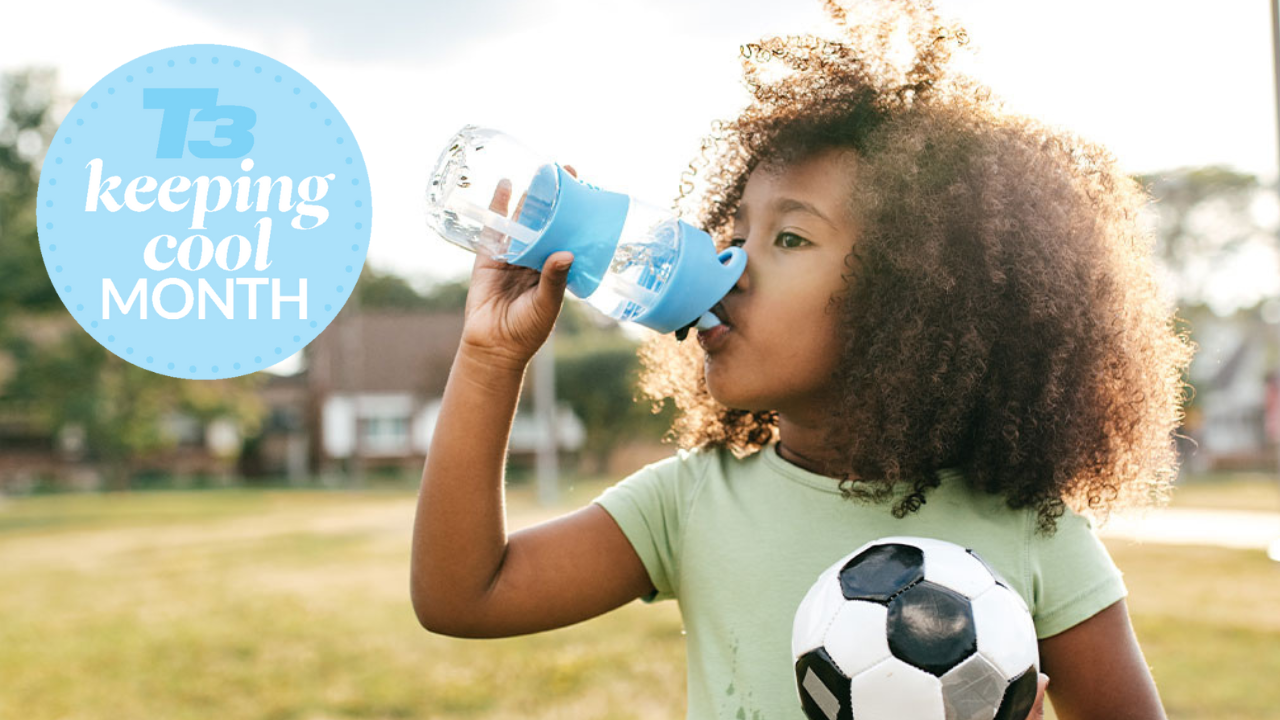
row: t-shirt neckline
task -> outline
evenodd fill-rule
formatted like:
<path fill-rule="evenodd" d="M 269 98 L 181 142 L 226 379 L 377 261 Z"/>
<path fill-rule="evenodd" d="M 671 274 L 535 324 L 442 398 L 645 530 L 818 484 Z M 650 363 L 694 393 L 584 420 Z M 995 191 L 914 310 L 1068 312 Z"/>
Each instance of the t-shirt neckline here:
<path fill-rule="evenodd" d="M 840 486 L 840 479 L 813 472 L 793 464 L 780 456 L 778 449 L 779 442 L 775 438 L 762 452 L 764 462 L 771 468 L 788 479 L 805 486 L 833 494 L 841 494 Z M 938 472 L 944 483 L 948 480 L 961 474 L 957 468 L 942 468 Z"/>
<path fill-rule="evenodd" d="M 839 484 L 841 479 L 819 474 L 805 469 L 793 464 L 781 457 L 778 451 L 778 440 L 774 440 L 763 450 L 764 461 L 771 469 L 775 470 L 787 478 L 802 485 L 833 494 L 840 494 Z"/>

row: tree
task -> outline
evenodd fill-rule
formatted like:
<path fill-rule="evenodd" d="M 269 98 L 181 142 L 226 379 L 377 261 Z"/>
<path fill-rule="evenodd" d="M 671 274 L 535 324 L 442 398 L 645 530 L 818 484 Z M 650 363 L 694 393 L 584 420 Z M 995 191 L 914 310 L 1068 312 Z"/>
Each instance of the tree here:
<path fill-rule="evenodd" d="M 465 306 L 466 295 L 469 284 L 467 280 L 439 283 L 431 287 L 425 295 L 418 292 L 399 276 L 392 274 L 380 274 L 366 263 L 353 294 L 362 309 L 382 308 L 409 309 L 429 311 L 456 311 L 461 313 Z"/>
<path fill-rule="evenodd" d="M 658 443 L 674 418 L 674 406 L 667 402 L 660 413 L 654 414 L 651 401 L 642 398 L 639 389 L 640 362 L 637 354 L 639 342 L 623 332 L 620 324 L 578 300 L 566 300 L 556 327 L 556 387 L 559 398 L 566 401 L 583 422 L 587 430 L 584 451 L 595 472 L 603 471 L 613 450 L 626 441 L 648 439 Z"/>
<path fill-rule="evenodd" d="M 0 416 L 18 420 L 28 436 L 50 440 L 70 425 L 83 430 L 85 455 L 104 469 L 110 488 L 127 488 L 133 468 L 148 455 L 173 443 L 161 433 L 161 418 L 168 412 L 181 412 L 203 421 L 225 416 L 238 422 L 242 436 L 254 432 L 266 411 L 255 389 L 267 379 L 260 374 L 215 381 L 188 381 L 150 372 L 116 357 L 81 329 L 64 306 L 45 269 L 36 227 L 36 195 L 43 156 L 57 127 L 60 102 L 56 89 L 56 74 L 50 70 L 31 70 L 14 74 L 0 74 Z M 7 440 L 0 435 L 0 449 Z"/>
<path fill-rule="evenodd" d="M 1155 220 L 1157 241 L 1156 256 L 1168 274 L 1172 292 L 1179 304 L 1200 303 L 1214 299 L 1214 289 L 1245 253 L 1270 253 L 1274 250 L 1276 228 L 1264 226 L 1257 209 L 1260 204 L 1273 199 L 1274 189 L 1262 186 L 1256 176 L 1217 166 L 1183 168 L 1135 177 L 1153 196 L 1154 202 L 1149 208 Z M 1249 304 L 1257 297 L 1247 297 L 1257 288 L 1242 288 L 1239 301 Z"/>
<path fill-rule="evenodd" d="M 36 211 L 40 161 L 58 124 L 50 112 L 54 94 L 56 75 L 52 70 L 33 70 L 12 75 L 0 74 L 0 338 L 4 337 L 8 320 L 17 312 L 45 312 L 58 310 L 63 307 L 44 267 L 36 227 Z"/>

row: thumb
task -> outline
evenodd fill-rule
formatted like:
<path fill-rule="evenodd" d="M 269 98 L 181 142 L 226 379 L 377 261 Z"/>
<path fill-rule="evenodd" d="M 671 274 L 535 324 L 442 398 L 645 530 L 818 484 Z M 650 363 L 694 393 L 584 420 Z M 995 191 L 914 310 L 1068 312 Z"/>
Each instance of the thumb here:
<path fill-rule="evenodd" d="M 567 285 L 567 279 L 574 257 L 572 253 L 567 251 L 563 251 L 552 254 L 544 263 L 537 291 L 541 302 L 550 307 L 558 308 L 562 301 Z"/>
<path fill-rule="evenodd" d="M 1027 720 L 1043 720 L 1044 716 L 1044 709 L 1045 695 L 1050 679 L 1045 673 L 1038 673 L 1037 691 L 1032 708 Z"/>

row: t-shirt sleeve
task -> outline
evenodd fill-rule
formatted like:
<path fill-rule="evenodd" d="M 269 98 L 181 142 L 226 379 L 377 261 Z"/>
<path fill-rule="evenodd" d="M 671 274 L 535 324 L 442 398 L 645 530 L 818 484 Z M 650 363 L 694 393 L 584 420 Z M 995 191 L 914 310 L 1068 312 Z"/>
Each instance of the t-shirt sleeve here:
<path fill-rule="evenodd" d="M 641 598 L 646 604 L 674 598 L 678 595 L 680 549 L 682 540 L 685 494 L 682 490 L 683 460 L 683 452 L 675 456 L 644 467 L 610 487 L 592 501 L 605 509 L 617 523 L 641 559 L 657 591 Z"/>
<path fill-rule="evenodd" d="M 1068 509 L 1058 521 L 1057 533 L 1049 537 L 1033 533 L 1029 560 L 1034 604 L 1033 615 L 1038 640 L 1061 633 L 1126 597 L 1127 591 L 1121 573 L 1096 533 L 1089 519 Z"/>

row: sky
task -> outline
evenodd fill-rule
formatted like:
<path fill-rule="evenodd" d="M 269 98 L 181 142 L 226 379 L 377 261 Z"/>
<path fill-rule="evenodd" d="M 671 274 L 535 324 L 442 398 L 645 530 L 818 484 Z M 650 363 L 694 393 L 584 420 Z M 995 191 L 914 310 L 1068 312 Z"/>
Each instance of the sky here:
<path fill-rule="evenodd" d="M 349 124 L 369 169 L 374 218 L 367 262 L 380 272 L 397 273 L 418 288 L 469 275 L 473 256 L 427 231 L 424 216 L 425 182 L 443 144 L 466 123 L 497 127 L 561 162 L 573 164 L 586 181 L 666 207 L 677 193 L 679 176 L 715 119 L 732 117 L 747 99 L 740 83 L 739 46 L 766 36 L 828 30 L 818 1 L 712 0 L 547 0 L 536 4 L 509 0 L 437 1 L 233 0 L 211 3 L 194 0 L 67 0 L 57 3 L 56 32 L 49 3 L 10 3 L 0 14 L 6 29 L 0 48 L 0 71 L 40 65 L 57 67 L 63 91 L 77 96 L 114 68 L 138 56 L 166 47 L 195 43 L 231 44 L 266 54 L 298 70 L 328 96 Z M 1010 108 L 1106 145 L 1128 172 L 1152 172 L 1184 166 L 1222 164 L 1274 182 L 1277 172 L 1276 118 L 1268 3 L 1228 0 L 1211 5 L 1183 0 L 1077 0 L 1071 3 L 1038 3 L 1010 0 L 937 0 L 939 12 L 965 25 L 971 41 L 958 66 L 989 86 Z M 1275 257 L 1244 264 L 1238 285 L 1280 293 Z"/>

